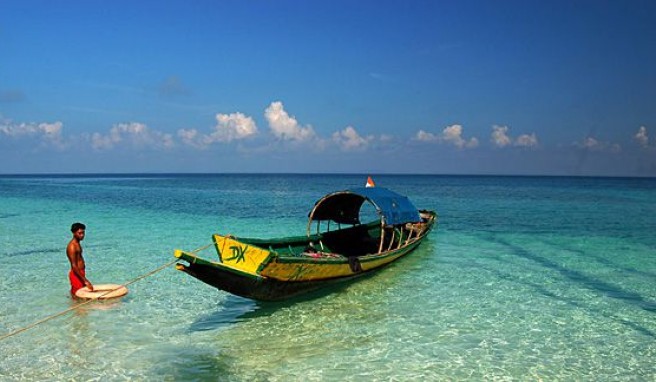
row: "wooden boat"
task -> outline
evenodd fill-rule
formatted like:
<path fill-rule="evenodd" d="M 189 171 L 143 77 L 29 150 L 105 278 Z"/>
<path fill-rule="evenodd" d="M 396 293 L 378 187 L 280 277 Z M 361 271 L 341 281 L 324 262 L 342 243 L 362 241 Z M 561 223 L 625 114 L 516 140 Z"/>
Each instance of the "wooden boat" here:
<path fill-rule="evenodd" d="M 213 235 L 213 245 L 218 253 L 218 259 L 210 260 L 200 257 L 195 253 L 176 250 L 174 255 L 188 264 L 178 263 L 176 268 L 210 285 L 236 295 L 257 300 L 272 301 L 285 299 L 330 285 L 354 279 L 371 273 L 413 251 L 428 234 L 436 222 L 438 216 L 434 211 L 419 210 L 404 196 L 385 188 L 377 187 L 362 187 L 328 194 L 316 202 L 309 215 L 306 235 L 273 239 L 240 238 L 233 236 Z M 361 220 L 366 214 L 364 205 L 371 210 L 371 221 L 362 224 Z"/>

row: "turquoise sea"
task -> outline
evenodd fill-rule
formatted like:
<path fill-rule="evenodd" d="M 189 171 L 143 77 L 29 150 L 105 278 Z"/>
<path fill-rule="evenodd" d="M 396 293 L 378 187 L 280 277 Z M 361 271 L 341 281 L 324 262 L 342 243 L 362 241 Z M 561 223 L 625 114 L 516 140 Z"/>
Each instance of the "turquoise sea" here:
<path fill-rule="evenodd" d="M 374 175 L 375 182 L 410 197 L 418 207 L 438 210 L 439 225 L 415 252 L 365 280 L 309 298 L 280 303 L 260 303 L 230 295 L 200 282 L 170 266 L 129 286 L 130 293 L 120 301 L 90 304 L 0 341 L 0 381 L 118 380 L 211 381 L 409 381 L 420 380 L 637 381 L 656 380 L 656 179 L 626 178 L 427 176 Z M 0 336 L 70 308 L 66 247 L 71 223 L 79 220 L 88 226 L 84 246 L 88 277 L 95 283 L 127 283 L 171 261 L 174 248 L 193 250 L 210 243 L 213 232 L 262 237 L 288 236 L 305 233 L 307 214 L 315 201 L 328 192 L 364 185 L 365 175 L 148 175 L 0 176 Z M 200 252 L 210 258 L 216 256 L 211 249 Z"/>

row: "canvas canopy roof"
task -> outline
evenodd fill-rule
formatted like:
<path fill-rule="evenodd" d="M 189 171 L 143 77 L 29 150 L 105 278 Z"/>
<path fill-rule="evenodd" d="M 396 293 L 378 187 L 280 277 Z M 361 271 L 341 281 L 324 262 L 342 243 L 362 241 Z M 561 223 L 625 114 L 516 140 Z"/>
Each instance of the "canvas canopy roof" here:
<path fill-rule="evenodd" d="M 412 203 L 408 198 L 388 189 L 381 187 L 361 187 L 329 194 L 317 201 L 309 216 L 310 220 L 331 220 L 341 224 L 360 224 L 359 213 L 362 206 L 365 201 L 369 202 L 374 206 L 384 225 L 393 225 L 421 221 L 417 208 Z"/>

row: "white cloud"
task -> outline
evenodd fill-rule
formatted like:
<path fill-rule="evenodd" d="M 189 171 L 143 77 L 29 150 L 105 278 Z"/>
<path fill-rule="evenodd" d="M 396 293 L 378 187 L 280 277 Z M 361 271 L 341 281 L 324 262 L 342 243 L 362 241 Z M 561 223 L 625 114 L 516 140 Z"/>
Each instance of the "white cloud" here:
<path fill-rule="evenodd" d="M 195 129 L 181 129 L 176 133 L 180 138 L 184 144 L 200 148 L 205 148 L 198 137 L 198 131 Z"/>
<path fill-rule="evenodd" d="M 649 143 L 649 139 L 646 127 L 645 126 L 641 126 L 638 131 L 634 136 L 634 138 L 639 144 L 642 148 L 648 147 Z"/>
<path fill-rule="evenodd" d="M 595 138 L 593 137 L 587 137 L 582 140 L 582 141 L 580 145 L 581 147 L 594 150 L 597 149 L 601 149 L 603 146 L 603 144 Z"/>
<path fill-rule="evenodd" d="M 271 131 L 275 137 L 283 140 L 300 141 L 304 141 L 312 139 L 316 137 L 316 134 L 311 126 L 302 127 L 294 117 L 289 115 L 284 109 L 282 102 L 277 101 L 271 103 L 269 107 L 265 110 L 265 117 L 269 124 Z"/>
<path fill-rule="evenodd" d="M 423 142 L 435 142 L 451 144 L 459 148 L 474 148 L 478 146 L 479 142 L 477 138 L 473 137 L 467 140 L 462 137 L 463 127 L 457 123 L 453 125 L 444 128 L 441 134 L 436 134 L 420 130 L 416 133 L 414 139 Z"/>
<path fill-rule="evenodd" d="M 135 147 L 170 148 L 175 145 L 171 134 L 163 133 L 149 129 L 145 124 L 134 122 L 115 125 L 111 128 L 108 134 L 104 135 L 100 133 L 93 133 L 91 137 L 91 144 L 94 149 L 99 150 L 106 150 L 111 149 L 120 144 L 129 145 Z"/>
<path fill-rule="evenodd" d="M 509 145 L 513 142 L 507 134 L 508 130 L 508 126 L 496 126 L 496 125 L 492 127 L 493 131 L 491 135 L 491 141 L 495 146 L 500 147 L 504 147 Z"/>
<path fill-rule="evenodd" d="M 42 136 L 48 138 L 52 138 L 61 135 L 63 124 L 62 122 L 48 123 L 38 123 L 40 124 L 30 123 L 12 124 L 9 122 L 3 122 L 0 126 L 0 133 L 10 137 L 33 136 Z"/>
<path fill-rule="evenodd" d="M 538 142 L 537 138 L 534 132 L 531 134 L 524 134 L 519 136 L 515 141 L 515 146 L 526 147 L 533 147 L 537 146 Z"/>
<path fill-rule="evenodd" d="M 335 143 L 339 145 L 342 149 L 346 151 L 361 150 L 366 149 L 370 142 L 374 140 L 374 136 L 361 137 L 357 132 L 352 126 L 348 126 L 344 130 L 333 133 L 332 138 Z"/>
<path fill-rule="evenodd" d="M 621 145 L 614 143 L 603 142 L 591 136 L 589 136 L 584 138 L 581 142 L 574 143 L 574 145 L 585 150 L 592 151 L 608 151 L 613 153 L 617 153 L 621 152 Z"/>
<path fill-rule="evenodd" d="M 538 141 L 537 137 L 535 133 L 529 134 L 523 134 L 518 137 L 513 141 L 513 139 L 509 134 L 509 126 L 500 126 L 494 125 L 492 128 L 491 139 L 491 143 L 495 146 L 501 148 L 509 146 L 524 147 L 534 147 L 538 145 Z"/>
<path fill-rule="evenodd" d="M 439 141 L 439 136 L 436 135 L 432 133 L 424 131 L 425 130 L 420 130 L 416 133 L 415 138 L 416 140 L 424 142 L 432 142 Z"/>
<path fill-rule="evenodd" d="M 11 121 L 0 121 L 0 136 L 3 135 L 13 139 L 28 138 L 36 138 L 41 140 L 44 145 L 51 145 L 61 150 L 67 146 L 62 137 L 63 123 L 58 121 L 53 123 L 28 123 L 12 124 Z"/>
<path fill-rule="evenodd" d="M 50 124 L 46 123 L 42 123 L 38 125 L 39 130 L 43 132 L 46 136 L 54 136 L 61 135 L 63 124 L 62 122 L 57 122 Z"/>
<path fill-rule="evenodd" d="M 238 140 L 250 137 L 257 134 L 258 129 L 253 119 L 238 112 L 239 113 L 225 114 L 216 114 L 217 125 L 215 127 L 216 131 L 210 136 L 218 141 L 227 141 Z"/>
<path fill-rule="evenodd" d="M 202 135 L 195 129 L 182 129 L 178 130 L 178 136 L 185 144 L 199 148 L 205 148 L 214 143 L 219 142 L 230 142 L 234 140 L 239 140 L 251 137 L 258 133 L 258 129 L 255 122 L 252 118 L 242 113 L 238 112 L 229 114 L 216 114 L 217 123 L 211 133 L 206 135 Z"/>
<path fill-rule="evenodd" d="M 454 124 L 443 129 L 441 140 L 448 142 L 459 148 L 473 148 L 479 145 L 478 139 L 474 137 L 468 141 L 462 137 L 463 126 L 456 124 Z"/>

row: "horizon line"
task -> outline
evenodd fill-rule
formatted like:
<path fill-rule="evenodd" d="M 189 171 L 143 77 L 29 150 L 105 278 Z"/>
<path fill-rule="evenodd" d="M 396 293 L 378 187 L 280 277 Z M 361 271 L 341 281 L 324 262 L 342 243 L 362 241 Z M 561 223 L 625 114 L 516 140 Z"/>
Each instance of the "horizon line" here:
<path fill-rule="evenodd" d="M 314 173 L 306 172 L 83 172 L 79 173 L 57 172 L 51 173 L 0 173 L 0 177 L 6 178 L 17 177 L 131 177 L 182 176 L 232 175 L 260 175 L 287 176 L 291 175 L 336 176 L 422 176 L 465 177 L 534 177 L 557 178 L 594 178 L 637 179 L 651 179 L 656 178 L 656 176 L 624 175 L 564 174 L 496 174 L 474 173 L 387 173 L 365 172 L 318 172 Z"/>

